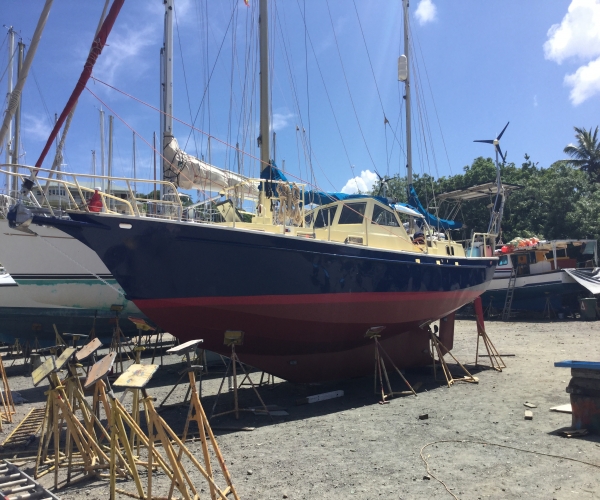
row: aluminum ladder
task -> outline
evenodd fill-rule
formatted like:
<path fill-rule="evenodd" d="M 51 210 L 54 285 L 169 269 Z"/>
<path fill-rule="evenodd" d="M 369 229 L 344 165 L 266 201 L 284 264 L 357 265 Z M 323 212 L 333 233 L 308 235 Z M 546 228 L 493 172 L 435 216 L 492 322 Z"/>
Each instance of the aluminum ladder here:
<path fill-rule="evenodd" d="M 37 482 L 14 465 L 4 460 L 0 460 L 0 497 L 7 500 L 19 500 L 23 499 L 34 500 L 59 500 L 58 497 L 48 491 Z"/>
<path fill-rule="evenodd" d="M 504 306 L 502 314 L 502 321 L 509 321 L 510 317 L 515 286 L 516 286 L 517 274 L 519 266 L 513 267 L 509 280 Z"/>

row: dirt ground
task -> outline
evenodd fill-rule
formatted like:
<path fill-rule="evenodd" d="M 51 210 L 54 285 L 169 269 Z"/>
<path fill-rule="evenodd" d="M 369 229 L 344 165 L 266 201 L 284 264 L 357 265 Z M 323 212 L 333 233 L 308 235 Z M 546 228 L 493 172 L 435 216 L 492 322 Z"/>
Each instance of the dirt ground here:
<path fill-rule="evenodd" d="M 571 415 L 548 411 L 552 407 L 570 402 L 565 390 L 570 378 L 570 370 L 554 367 L 554 362 L 565 359 L 600 360 L 600 323 L 583 321 L 487 323 L 488 334 L 504 358 L 507 366 L 501 373 L 485 368 L 490 361 L 480 357 L 480 368 L 473 367 L 477 335 L 474 321 L 457 321 L 454 355 L 480 380 L 479 384 L 458 383 L 449 388 L 434 379 L 431 368 L 409 371 L 405 374 L 411 383 L 422 382 L 417 396 L 399 396 L 386 405 L 379 405 L 371 377 L 341 382 L 306 386 L 277 381 L 272 389 L 264 387 L 259 390 L 266 404 L 284 408 L 289 415 L 269 417 L 246 412 L 237 420 L 232 416 L 214 418 L 212 424 L 237 491 L 241 499 L 373 499 L 378 498 L 411 499 L 453 498 L 468 499 L 498 499 L 517 498 L 540 499 L 600 498 L 600 435 L 569 439 L 557 436 L 555 430 L 570 426 Z M 46 387 L 33 388 L 27 368 L 5 359 L 12 391 L 18 391 L 29 402 L 18 407 L 15 423 L 34 405 L 44 406 Z M 109 485 L 107 480 L 91 479 L 61 489 L 57 494 L 63 499 L 108 499 Z M 160 402 L 176 381 L 181 359 L 168 355 L 147 391 Z M 211 367 L 202 384 L 204 408 L 210 414 L 222 378 L 221 367 Z M 175 430 L 181 433 L 188 407 L 172 406 L 160 413 Z M 312 404 L 296 405 L 298 398 L 342 389 L 345 396 Z M 260 406 L 252 388 L 244 387 L 240 391 L 241 407 Z M 154 495 L 167 495 L 169 481 L 164 475 L 154 474 Z M 219 398 L 216 412 L 231 409 L 233 394 L 228 392 Z M 199 472 L 192 475 L 204 498 L 211 498 Z M 397 392 L 405 389 L 399 375 L 390 373 L 391 384 Z M 168 403 L 182 401 L 186 391 L 183 385 L 176 389 Z M 533 420 L 524 420 L 525 402 L 534 403 Z M 24 452 L 17 457 L 36 455 L 37 440 Z M 188 444 L 196 456 L 202 456 L 199 440 Z M 221 430 L 225 427 L 254 427 L 253 431 Z M 41 478 L 43 485 L 52 485 L 52 473 Z M 132 480 L 118 486 L 133 492 Z M 32 474 L 32 460 L 21 467 Z M 430 468 L 430 476 L 420 454 L 422 450 Z M 15 426 L 5 424 L 4 437 Z"/>

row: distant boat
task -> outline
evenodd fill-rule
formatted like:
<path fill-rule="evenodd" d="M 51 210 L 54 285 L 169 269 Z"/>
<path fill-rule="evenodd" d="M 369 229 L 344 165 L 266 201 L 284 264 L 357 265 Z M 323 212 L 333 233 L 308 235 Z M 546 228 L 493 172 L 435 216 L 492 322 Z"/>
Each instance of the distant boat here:
<path fill-rule="evenodd" d="M 489 288 L 482 296 L 484 307 L 491 306 L 500 311 L 504 310 L 507 293 L 512 274 L 516 276 L 511 311 L 543 311 L 549 306 L 556 311 L 573 312 L 579 309 L 577 297 L 600 293 L 600 279 L 596 278 L 594 271 L 598 266 L 597 240 L 565 240 L 540 241 L 510 249 L 509 253 L 500 253 L 499 262 Z"/>
<path fill-rule="evenodd" d="M 217 217 L 190 220 L 175 204 L 158 212 L 134 204 L 127 210 L 113 211 L 103 198 L 103 212 L 70 212 L 68 218 L 32 212 L 20 204 L 10 211 L 11 225 L 24 228 L 31 223 L 55 226 L 94 250 L 129 297 L 151 320 L 183 341 L 202 337 L 206 348 L 225 355 L 231 351 L 224 344 L 225 330 L 245 331 L 244 344 L 236 350 L 241 360 L 255 367 L 291 381 L 306 382 L 363 375 L 373 371 L 373 343 L 365 334 L 370 327 L 385 326 L 381 341 L 399 368 L 431 364 L 429 332 L 421 328 L 469 303 L 488 288 L 498 259 L 491 255 L 495 234 L 485 234 L 480 256 L 466 256 L 463 247 L 450 239 L 450 228 L 459 225 L 424 212 L 418 201 L 414 207 L 398 205 L 383 197 L 316 192 L 289 181 L 270 159 L 267 50 L 261 50 L 261 178 L 247 181 L 258 195 L 253 210 L 242 213 L 235 202 L 238 185 L 223 188 Z M 166 165 L 174 183 L 190 158 L 184 156 Z M 261 48 L 266 44 L 267 2 L 260 0 Z M 407 127 L 410 131 L 410 90 L 406 63 L 402 80 L 406 82 Z M 169 126 L 164 128 L 163 147 L 173 142 Z M 305 210 L 309 202 L 321 204 L 311 211 Z M 172 200 L 178 200 L 174 187 L 170 194 Z M 412 161 L 408 154 L 410 181 Z M 404 0 L 405 18 L 409 4 Z M 166 16 L 172 7 L 166 2 Z"/>

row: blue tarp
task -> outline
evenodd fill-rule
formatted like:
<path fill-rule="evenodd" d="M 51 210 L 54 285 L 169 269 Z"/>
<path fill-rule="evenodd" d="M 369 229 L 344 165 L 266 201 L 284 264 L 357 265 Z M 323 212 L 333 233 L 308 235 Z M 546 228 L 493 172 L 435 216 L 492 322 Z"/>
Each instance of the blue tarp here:
<path fill-rule="evenodd" d="M 304 195 L 304 203 L 308 205 L 309 204 L 325 205 L 337 201 L 361 199 L 375 199 L 388 206 L 388 201 L 386 198 L 369 195 L 359 194 L 349 194 L 338 192 L 326 192 L 314 190 L 306 191 Z"/>
<path fill-rule="evenodd" d="M 462 223 L 456 221 L 452 221 L 441 219 L 426 211 L 422 205 L 412 184 L 409 187 L 409 204 L 416 208 L 416 210 L 424 216 L 429 225 L 435 228 L 440 228 L 446 230 L 454 230 L 462 228 Z"/>

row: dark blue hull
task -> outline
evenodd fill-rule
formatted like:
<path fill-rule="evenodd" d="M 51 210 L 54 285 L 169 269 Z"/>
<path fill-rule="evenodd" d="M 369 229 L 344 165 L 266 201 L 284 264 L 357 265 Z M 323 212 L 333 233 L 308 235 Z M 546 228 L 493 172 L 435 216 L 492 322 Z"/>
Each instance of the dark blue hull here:
<path fill-rule="evenodd" d="M 162 220 L 76 213 L 71 215 L 73 222 L 52 224 L 78 239 L 96 252 L 132 301 L 153 321 L 182 340 L 203 338 L 208 349 L 224 353 L 223 336 L 225 330 L 242 330 L 246 333 L 244 345 L 239 348 L 240 357 L 250 364 L 292 380 L 304 381 L 350 375 L 347 365 L 355 363 L 352 373 L 364 372 L 364 363 L 372 364 L 371 344 L 363 335 L 370 326 L 386 326 L 383 340 L 404 334 L 403 340 L 394 347 L 396 360 L 403 366 L 421 365 L 430 362 L 427 334 L 418 325 L 443 317 L 479 296 L 487 287 L 492 278 L 497 260 L 431 256 L 419 253 L 391 251 L 228 227 Z M 315 366 L 316 356 L 331 355 L 330 360 L 344 352 L 337 369 L 330 363 L 330 372 Z"/>

